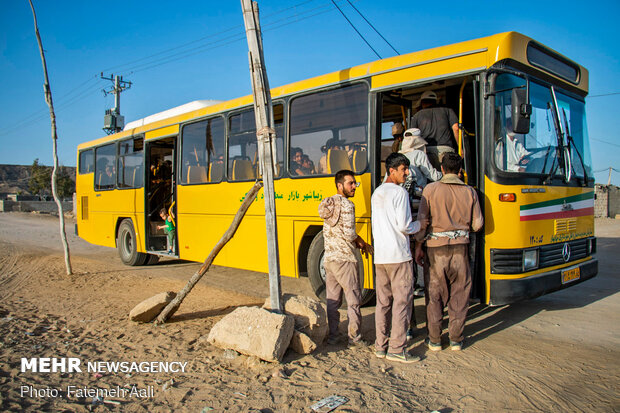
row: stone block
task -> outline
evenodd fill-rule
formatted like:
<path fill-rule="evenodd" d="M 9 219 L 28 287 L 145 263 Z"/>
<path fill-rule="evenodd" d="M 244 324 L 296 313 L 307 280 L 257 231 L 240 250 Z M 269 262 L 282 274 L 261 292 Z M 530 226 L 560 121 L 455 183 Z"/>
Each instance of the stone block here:
<path fill-rule="evenodd" d="M 176 293 L 168 291 L 158 294 L 145 300 L 134 307 L 131 311 L 129 315 L 131 321 L 142 322 L 150 322 L 157 317 L 164 307 L 172 301 L 176 297 Z"/>
<path fill-rule="evenodd" d="M 288 294 L 283 294 L 282 301 L 284 313 L 293 316 L 295 320 L 295 329 L 305 334 L 318 345 L 324 341 L 328 332 L 328 327 L 326 310 L 319 301 L 311 297 Z M 270 300 L 268 297 L 263 308 L 270 309 Z"/>
<path fill-rule="evenodd" d="M 295 330 L 289 346 L 292 350 L 301 355 L 308 354 L 312 353 L 317 347 L 316 343 L 305 334 L 296 330 Z"/>
<path fill-rule="evenodd" d="M 273 362 L 280 361 L 289 345 L 294 332 L 294 319 L 287 315 L 271 313 L 270 311 L 256 307 L 240 307 L 224 317 L 212 327 L 207 339 L 209 343 L 224 349 L 233 349 L 240 353 L 251 356 L 255 356 L 263 360 Z"/>

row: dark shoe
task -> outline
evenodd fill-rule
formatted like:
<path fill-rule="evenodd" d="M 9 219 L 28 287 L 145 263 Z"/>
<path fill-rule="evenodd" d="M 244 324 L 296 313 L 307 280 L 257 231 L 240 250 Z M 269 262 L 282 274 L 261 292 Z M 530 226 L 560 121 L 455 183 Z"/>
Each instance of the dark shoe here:
<path fill-rule="evenodd" d="M 385 350 L 377 350 L 376 349 L 375 354 L 376 357 L 381 359 L 386 358 L 386 354 L 387 354 Z"/>
<path fill-rule="evenodd" d="M 418 362 L 422 359 L 418 356 L 409 354 L 405 351 L 401 352 L 403 353 L 389 353 L 389 351 L 386 355 L 386 359 L 391 361 L 395 361 L 405 363 L 411 363 Z"/>
<path fill-rule="evenodd" d="M 452 351 L 461 351 L 463 347 L 463 342 L 457 342 L 450 340 L 450 347 Z"/>
<path fill-rule="evenodd" d="M 435 343 L 430 341 L 430 338 L 427 337 L 425 340 L 425 343 L 430 350 L 433 351 L 440 351 L 442 350 L 442 346 L 441 343 Z"/>
<path fill-rule="evenodd" d="M 409 328 L 407 331 L 406 337 L 407 341 L 409 341 L 413 340 L 414 336 L 414 330 L 413 328 Z"/>
<path fill-rule="evenodd" d="M 330 335 L 327 340 L 327 343 L 330 345 L 334 345 L 339 343 L 340 341 L 340 337 L 339 335 L 333 336 Z"/>

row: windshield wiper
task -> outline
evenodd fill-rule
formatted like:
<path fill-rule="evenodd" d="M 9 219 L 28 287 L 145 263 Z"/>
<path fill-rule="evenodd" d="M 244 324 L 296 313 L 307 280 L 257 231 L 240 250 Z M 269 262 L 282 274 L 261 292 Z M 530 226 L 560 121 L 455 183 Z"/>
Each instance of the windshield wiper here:
<path fill-rule="evenodd" d="M 551 85 L 550 90 L 553 106 L 550 101 L 547 104 L 552 114 L 554 126 L 556 130 L 557 144 L 557 150 L 558 166 L 563 165 L 563 169 L 566 182 L 569 182 L 571 177 L 570 153 L 565 152 L 566 147 L 564 143 L 564 132 L 560 118 L 560 114 L 554 87 Z M 550 179 L 555 170 L 555 168 L 545 180 L 545 184 Z"/>
<path fill-rule="evenodd" d="M 551 183 L 552 178 L 554 175 L 559 165 L 559 161 L 556 166 L 556 159 L 558 159 L 560 155 L 559 148 L 555 146 L 556 153 L 554 157 L 551 165 L 549 174 L 543 179 L 543 184 L 547 185 Z M 555 113 L 552 109 L 551 102 L 547 102 L 547 109 L 551 112 L 555 130 L 556 128 L 556 136 L 558 136 L 558 128 Z M 547 150 L 545 154 L 545 159 L 541 173 L 544 173 L 546 166 L 548 158 L 552 145 L 549 145 Z M 559 141 L 559 138 L 556 139 Z"/>
<path fill-rule="evenodd" d="M 570 130 L 566 114 L 564 107 L 562 110 L 564 119 L 566 133 L 567 139 L 569 146 L 569 153 L 572 147 L 578 156 L 579 160 L 580 160 L 583 172 L 583 186 L 587 186 L 587 184 L 589 179 L 587 173 L 585 164 L 582 156 L 579 149 L 575 143 Z"/>

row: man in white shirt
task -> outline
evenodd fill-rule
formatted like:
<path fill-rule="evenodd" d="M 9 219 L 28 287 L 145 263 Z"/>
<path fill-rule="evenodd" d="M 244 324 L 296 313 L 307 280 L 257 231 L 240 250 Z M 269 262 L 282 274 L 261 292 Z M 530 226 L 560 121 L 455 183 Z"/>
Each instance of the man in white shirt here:
<path fill-rule="evenodd" d="M 401 153 L 391 153 L 385 161 L 388 176 L 386 181 L 375 190 L 371 198 L 372 218 L 372 228 L 375 250 L 375 278 L 377 301 L 375 317 L 376 329 L 375 353 L 377 357 L 407 363 L 419 361 L 419 357 L 408 354 L 405 350 L 406 344 L 406 334 L 410 321 L 413 298 L 414 280 L 409 235 L 425 230 L 428 223 L 428 219 L 421 222 L 412 220 L 408 192 L 399 185 L 404 183 L 409 172 L 409 160 Z"/>

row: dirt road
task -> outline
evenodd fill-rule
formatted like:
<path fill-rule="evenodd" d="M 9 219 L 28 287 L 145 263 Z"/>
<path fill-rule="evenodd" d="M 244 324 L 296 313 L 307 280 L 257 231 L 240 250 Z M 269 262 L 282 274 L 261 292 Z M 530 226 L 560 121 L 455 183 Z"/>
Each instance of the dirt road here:
<path fill-rule="evenodd" d="M 467 346 L 461 354 L 447 350 L 430 354 L 422 345 L 423 331 L 415 338 L 411 351 L 424 357 L 422 363 L 401 365 L 374 358 L 371 348 L 347 349 L 344 345 L 322 346 L 313 355 L 301 357 L 288 352 L 282 365 L 268 364 L 249 357 L 230 355 L 200 340 L 222 316 L 239 306 L 261 304 L 268 292 L 266 275 L 214 267 L 190 295 L 171 322 L 163 326 L 133 324 L 126 317 L 133 305 L 163 290 L 179 291 L 198 264 L 167 260 L 155 266 L 132 268 L 121 265 L 114 250 L 93 246 L 69 234 L 75 275 L 66 277 L 58 235 L 58 222 L 50 216 L 0 213 L 0 408 L 4 411 L 230 411 L 309 411 L 309 406 L 327 396 L 340 395 L 350 399 L 337 412 L 480 411 L 620 411 L 620 253 L 620 220 L 597 220 L 599 276 L 578 286 L 517 305 L 495 308 L 472 306 L 465 331 Z M 91 373 L 21 373 L 21 357 L 76 357 L 84 364 L 90 361 L 121 362 L 169 361 L 187 363 L 184 373 Z M 94 404 L 86 389 L 117 388 L 133 392 L 114 398 L 122 405 Z M 311 295 L 306 279 L 283 279 L 283 291 Z M 363 334 L 370 342 L 374 337 L 374 308 L 364 308 Z M 418 300 L 418 319 L 423 321 L 422 300 Z"/>

